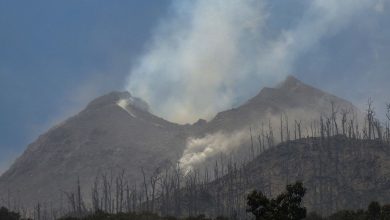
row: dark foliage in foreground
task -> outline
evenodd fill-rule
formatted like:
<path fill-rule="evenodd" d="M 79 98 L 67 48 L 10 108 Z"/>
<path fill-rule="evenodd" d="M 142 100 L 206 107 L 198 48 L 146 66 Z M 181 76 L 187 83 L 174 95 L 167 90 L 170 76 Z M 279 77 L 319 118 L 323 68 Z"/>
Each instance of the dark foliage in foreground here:
<path fill-rule="evenodd" d="M 178 218 L 171 216 L 162 217 L 155 214 L 146 212 L 142 213 L 125 213 L 111 214 L 100 211 L 96 212 L 96 213 L 79 218 L 75 217 L 65 217 L 58 219 L 60 220 L 214 220 L 212 219 L 207 217 L 203 215 L 195 216 L 197 217 Z M 214 219 L 215 220 L 228 220 L 228 218 L 222 217 L 218 217 Z"/>
<path fill-rule="evenodd" d="M 287 195 L 290 191 L 290 195 L 292 191 L 297 192 L 295 199 L 290 197 L 290 213 L 283 212 L 283 208 L 274 206 L 274 210 L 268 210 L 268 215 L 259 215 L 255 219 L 265 220 L 269 219 L 276 220 L 281 219 L 285 220 L 292 219 L 319 220 L 390 220 L 390 205 L 379 206 L 381 205 L 377 202 L 372 202 L 366 210 L 342 210 L 335 213 L 328 217 L 322 217 L 315 213 L 309 213 L 304 219 L 303 214 L 304 207 L 294 205 L 301 204 L 298 201 L 302 194 L 298 193 L 305 189 L 298 184 L 288 186 L 290 190 L 281 194 L 278 198 Z M 203 215 L 195 216 L 197 217 L 177 218 L 172 216 L 162 217 L 155 214 L 146 212 L 142 213 L 126 213 L 110 214 L 99 211 L 81 218 L 71 217 L 64 217 L 58 220 L 229 220 L 225 217 L 218 217 L 214 219 L 208 218 Z M 262 202 L 266 201 L 263 196 L 258 197 L 259 193 L 254 197 L 261 198 L 255 202 Z M 4 218 L 4 220 L 19 220 L 19 218 Z M 277 198 L 267 201 L 275 203 Z M 249 196 L 253 198 L 255 194 L 253 193 Z M 297 209 L 301 214 L 297 215 Z M 1 215 L 0 219 L 3 220 Z"/>
<path fill-rule="evenodd" d="M 315 213 L 310 213 L 304 218 L 300 218 L 303 216 L 295 214 L 304 212 L 295 212 L 294 209 L 303 211 L 305 207 L 295 206 L 300 203 L 299 198 L 303 197 L 302 193 L 304 189 L 301 185 L 296 184 L 294 185 L 289 185 L 286 189 L 290 189 L 280 195 L 275 199 L 270 200 L 264 196 L 260 196 L 261 192 L 252 193 L 247 197 L 253 197 L 250 199 L 259 198 L 261 199 L 251 201 L 254 202 L 259 202 L 267 204 L 267 200 L 271 203 L 276 203 L 277 198 L 281 198 L 289 194 L 294 196 L 289 198 L 291 202 L 289 207 L 291 209 L 289 213 L 282 211 L 278 214 L 275 214 L 279 208 L 274 209 L 276 210 L 268 210 L 269 214 L 274 214 L 275 217 L 267 216 L 269 217 L 259 216 L 257 219 L 265 220 L 270 219 L 274 220 L 281 219 L 285 220 L 292 219 L 319 220 L 390 220 L 390 205 L 385 205 L 381 206 L 378 202 L 371 202 L 367 209 L 368 210 L 341 210 L 327 217 L 322 217 Z M 199 215 L 195 217 L 178 218 L 173 216 L 168 216 L 162 217 L 156 214 L 147 212 L 139 213 L 122 213 L 112 214 L 100 211 L 94 212 L 96 213 L 86 215 L 83 217 L 63 217 L 57 220 L 230 220 L 226 217 L 208 218 L 204 215 Z M 19 213 L 8 210 L 7 208 L 1 207 L 0 210 L 0 220 L 31 220 L 21 218 Z M 257 210 L 263 209 L 263 206 L 258 206 Z"/>
<path fill-rule="evenodd" d="M 315 213 L 311 213 L 306 216 L 306 208 L 302 206 L 302 201 L 306 191 L 301 182 L 298 182 L 292 185 L 287 185 L 286 190 L 274 199 L 267 198 L 262 192 L 254 191 L 247 197 L 248 212 L 252 213 L 256 218 L 256 220 L 303 220 L 301 219 L 310 220 L 390 220 L 390 205 L 381 206 L 378 202 L 371 202 L 367 208 L 367 210 L 341 210 L 327 217 L 322 217 Z"/>
<path fill-rule="evenodd" d="M 4 207 L 1 207 L 0 210 L 0 220 L 23 220 L 20 216 L 20 214 L 15 212 L 11 211 Z"/>
<path fill-rule="evenodd" d="M 342 210 L 335 213 L 328 217 L 324 218 L 314 213 L 309 214 L 306 220 L 390 220 L 390 205 L 386 205 L 382 206 L 377 202 L 371 202 L 367 209 L 368 210 Z"/>
<path fill-rule="evenodd" d="M 254 191 L 247 197 L 247 201 L 248 207 L 247 211 L 252 213 L 256 218 L 256 220 L 300 220 L 306 218 L 306 208 L 302 206 L 302 201 L 305 194 L 306 190 L 301 182 L 294 183 L 296 184 L 287 185 L 286 191 L 282 193 L 273 199 L 269 199 L 261 192 Z"/>

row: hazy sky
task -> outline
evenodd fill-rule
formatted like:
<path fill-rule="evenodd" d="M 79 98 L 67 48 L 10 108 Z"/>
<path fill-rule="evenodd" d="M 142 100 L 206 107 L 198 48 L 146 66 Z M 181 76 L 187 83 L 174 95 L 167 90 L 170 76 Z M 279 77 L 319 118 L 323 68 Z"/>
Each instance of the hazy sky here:
<path fill-rule="evenodd" d="M 0 141 L 0 170 L 25 149 L 26 145 L 49 127 L 60 120 L 76 112 L 86 105 L 92 98 L 112 90 L 123 90 L 123 82 L 128 74 L 132 60 L 141 50 L 145 41 L 150 35 L 151 28 L 156 25 L 159 18 L 165 14 L 170 1 L 164 0 L 155 0 L 148 2 L 141 0 L 137 1 L 119 0 L 112 1 L 100 0 L 68 0 L 26 1 L 0 0 Z"/>
<path fill-rule="evenodd" d="M 102 0 L 30 1 L 2 0 L 0 7 L 0 172 L 40 134 L 56 123 L 80 110 L 92 99 L 109 91 L 129 89 L 151 102 L 153 112 L 174 120 L 162 98 L 169 98 L 169 104 L 185 111 L 177 121 L 183 121 L 212 115 L 217 111 L 244 101 L 256 93 L 264 86 L 270 86 L 286 75 L 291 74 L 310 84 L 350 100 L 358 106 L 363 106 L 368 97 L 374 97 L 378 110 L 382 109 L 385 102 L 390 100 L 390 0 L 264 0 L 232 1 L 210 0 L 187 1 L 171 0 L 124 0 L 106 1 Z M 199 78 L 200 70 L 212 70 L 214 77 L 207 88 L 202 88 L 203 77 Z M 200 89 L 210 95 L 210 99 L 204 100 L 194 92 Z M 204 106 L 223 95 L 220 103 L 205 110 Z M 205 65 L 211 55 L 219 62 Z M 189 104 L 186 100 L 193 100 L 196 106 Z M 134 85 L 146 85 L 142 89 Z M 152 91 L 147 88 L 158 88 Z"/>

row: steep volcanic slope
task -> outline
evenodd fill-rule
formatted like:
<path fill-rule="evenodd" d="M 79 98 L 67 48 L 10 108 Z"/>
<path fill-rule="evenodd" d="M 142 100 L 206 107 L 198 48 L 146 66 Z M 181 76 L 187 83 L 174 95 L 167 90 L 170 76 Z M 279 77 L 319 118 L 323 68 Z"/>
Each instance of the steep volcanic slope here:
<path fill-rule="evenodd" d="M 30 206 L 38 200 L 43 201 L 57 200 L 62 191 L 69 191 L 74 187 L 77 177 L 80 177 L 81 185 L 86 193 L 90 193 L 90 188 L 95 177 L 104 173 L 109 173 L 113 170 L 125 169 L 130 182 L 135 182 L 143 177 L 140 172 L 141 166 L 148 173 L 165 164 L 171 162 L 175 163 L 182 155 L 187 146 L 187 137 L 200 137 L 220 131 L 236 131 L 259 125 L 260 121 L 266 121 L 271 117 L 279 117 L 282 112 L 290 114 L 290 118 L 308 120 L 317 117 L 323 112 L 329 112 L 331 101 L 338 107 L 355 109 L 350 103 L 309 86 L 290 76 L 276 88 L 265 88 L 256 96 L 238 108 L 219 113 L 214 119 L 209 122 L 201 121 L 193 125 L 180 125 L 171 123 L 153 115 L 147 111 L 147 104 L 127 93 L 114 92 L 94 100 L 80 113 L 48 131 L 31 144 L 24 153 L 0 179 L 0 197 L 6 195 L 9 191 L 13 197 L 22 199 L 26 205 Z M 248 136 L 243 142 L 250 140 Z"/>
<path fill-rule="evenodd" d="M 218 113 L 215 118 L 208 123 L 205 129 L 206 133 L 218 131 L 222 129 L 230 131 L 244 128 L 248 128 L 249 125 L 256 127 L 262 122 L 268 122 L 269 119 L 278 121 L 281 114 L 287 115 L 292 120 L 301 120 L 309 123 L 319 118 L 321 114 L 329 114 L 333 103 L 337 110 L 344 109 L 357 112 L 357 108 L 347 101 L 305 84 L 299 80 L 292 76 L 288 76 L 284 81 L 274 88 L 263 88 L 258 95 L 248 101 L 241 106 L 224 112 Z"/>
<path fill-rule="evenodd" d="M 17 194 L 30 204 L 36 200 L 45 201 L 55 200 L 62 190 L 68 191 L 74 186 L 76 180 L 79 176 L 82 186 L 88 186 L 88 192 L 95 176 L 113 170 L 126 169 L 130 180 L 136 180 L 141 177 L 140 172 L 142 166 L 147 173 L 169 161 L 175 161 L 182 151 L 187 134 L 186 127 L 173 124 L 144 111 L 144 107 L 127 93 L 112 92 L 91 102 L 83 111 L 40 136 L 36 141 L 29 145 L 26 151 L 0 179 L 0 188 L 3 194 L 9 189 L 13 195 Z"/>
<path fill-rule="evenodd" d="M 300 81 L 293 76 L 289 76 L 275 88 L 265 88 L 261 90 L 259 94 L 248 101 L 241 106 L 217 114 L 216 117 L 209 122 L 204 124 L 197 130 L 193 132 L 194 136 L 184 152 L 181 162 L 186 170 L 192 167 L 214 166 L 215 161 L 222 154 L 233 154 L 237 161 L 247 160 L 253 157 L 254 152 L 258 151 L 258 147 L 259 135 L 266 134 L 261 138 L 266 139 L 267 134 L 272 130 L 273 142 L 278 143 L 281 139 L 281 128 L 283 129 L 284 137 L 285 141 L 289 129 L 289 136 L 294 137 L 294 131 L 295 121 L 300 122 L 301 132 L 301 137 L 312 135 L 311 127 L 314 122 L 318 124 L 321 116 L 328 117 L 335 111 L 339 119 L 342 111 L 347 111 L 350 118 L 355 117 L 360 115 L 359 111 L 354 105 L 347 101 L 308 85 Z M 255 144 L 251 146 L 251 138 Z M 281 116 L 284 124 L 281 126 Z M 271 123 L 271 129 L 268 128 Z"/>
<path fill-rule="evenodd" d="M 297 181 L 302 181 L 307 191 L 304 199 L 304 203 L 308 210 L 327 215 L 331 214 L 341 209 L 353 209 L 366 208 L 371 201 L 377 201 L 383 204 L 390 204 L 390 144 L 376 140 L 362 140 L 350 139 L 340 135 L 322 140 L 318 138 L 308 138 L 285 142 L 266 151 L 240 169 L 231 168 L 230 173 L 202 188 L 197 199 L 197 204 L 207 204 L 199 207 L 199 212 L 214 215 L 218 215 L 222 213 L 226 215 L 237 215 L 245 216 L 246 195 L 254 189 L 259 190 L 269 197 L 274 197 L 285 190 L 285 185 Z M 204 194 L 209 196 L 201 196 Z"/>

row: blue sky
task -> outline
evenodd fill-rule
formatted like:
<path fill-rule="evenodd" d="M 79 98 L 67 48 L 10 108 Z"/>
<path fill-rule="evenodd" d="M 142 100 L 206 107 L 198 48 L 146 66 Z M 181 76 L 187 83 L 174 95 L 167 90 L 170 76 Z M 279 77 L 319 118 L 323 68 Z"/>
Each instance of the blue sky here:
<path fill-rule="evenodd" d="M 156 49 L 149 46 L 159 38 L 165 43 L 160 31 L 187 31 L 187 34 L 194 30 L 181 27 L 176 20 L 195 19 L 200 15 L 209 15 L 194 11 L 194 7 L 200 10 L 214 6 L 206 1 L 185 5 L 185 9 L 176 9 L 184 6 L 168 0 L 123 0 L 107 1 L 103 0 L 31 1 L 0 0 L 0 173 L 25 149 L 26 145 L 54 124 L 79 111 L 92 99 L 106 92 L 128 88 L 126 81 L 139 78 L 137 64 L 139 60 L 147 62 L 149 58 L 154 56 Z M 388 0 L 374 0 L 360 9 L 354 9 L 354 1 L 346 0 L 344 7 L 353 9 L 334 12 L 340 13 L 329 21 L 327 30 L 310 37 L 313 42 L 304 46 L 293 46 L 299 53 L 287 54 L 289 68 L 281 70 L 294 75 L 306 82 L 350 100 L 359 106 L 363 106 L 368 97 L 374 97 L 379 111 L 389 99 L 387 94 L 390 94 L 390 17 Z M 312 23 L 305 17 L 310 17 L 310 1 L 264 0 L 265 4 L 259 12 L 266 14 L 261 27 L 262 39 L 270 39 L 277 38 L 285 33 L 305 38 L 308 31 L 317 30 L 316 23 Z M 259 91 L 261 87 L 270 85 L 280 78 L 263 75 L 258 80 L 244 80 L 238 85 L 249 89 L 235 97 L 234 101 L 225 103 L 213 110 L 219 110 L 227 105 L 242 102 Z M 306 32 L 300 29 L 314 26 Z M 175 56 L 181 55 L 180 51 L 171 54 Z M 154 77 L 151 86 L 155 83 L 158 77 Z M 337 9 L 338 5 L 326 5 Z M 150 100 L 161 98 L 155 95 Z M 206 22 L 201 20 L 200 28 Z M 135 77 L 128 78 L 131 72 Z M 169 78 L 170 74 L 160 76 Z"/>
<path fill-rule="evenodd" d="M 0 4 L 0 132 L 0 166 L 7 164 L 26 147 L 25 146 L 54 123 L 76 112 L 85 105 L 93 98 L 108 91 L 122 89 L 123 83 L 128 73 L 132 58 L 139 53 L 145 40 L 149 37 L 151 29 L 162 15 L 166 13 L 168 1 L 160 0 L 152 2 L 119 0 L 111 1 L 100 0 L 34 1 L 24 1 L 2 0 Z"/>

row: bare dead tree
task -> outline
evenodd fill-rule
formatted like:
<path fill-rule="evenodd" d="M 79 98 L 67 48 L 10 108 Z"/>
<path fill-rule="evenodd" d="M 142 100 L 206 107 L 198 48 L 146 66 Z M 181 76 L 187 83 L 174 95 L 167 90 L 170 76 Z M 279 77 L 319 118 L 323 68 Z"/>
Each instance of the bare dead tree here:
<path fill-rule="evenodd" d="M 123 210 L 123 205 L 124 187 L 124 178 L 125 170 L 122 170 L 118 175 L 115 182 L 116 184 L 115 200 L 116 204 L 115 209 L 116 209 L 116 213 L 122 212 Z"/>
<path fill-rule="evenodd" d="M 140 190 L 141 191 L 137 192 L 137 200 L 139 209 L 138 210 L 144 211 L 146 210 L 145 206 L 148 205 L 143 201 L 145 201 L 144 197 L 145 193 L 143 189 L 143 186 L 140 182 Z"/>
<path fill-rule="evenodd" d="M 97 176 L 94 181 L 91 194 L 92 194 L 92 206 L 94 207 L 92 207 L 94 211 L 95 212 L 99 210 L 100 210 L 100 206 L 99 189 L 99 180 Z"/>
<path fill-rule="evenodd" d="M 297 122 L 299 121 L 295 120 L 295 138 L 296 140 L 298 136 L 298 139 L 301 139 L 302 138 L 301 131 L 301 121 Z"/>
<path fill-rule="evenodd" d="M 220 165 L 221 171 L 220 172 L 222 177 L 225 173 L 225 168 L 224 170 L 225 166 L 224 159 L 224 155 L 221 151 L 220 156 Z"/>
<path fill-rule="evenodd" d="M 373 123 L 374 133 L 374 135 L 376 130 L 376 132 L 378 137 L 377 138 L 381 141 L 383 141 L 382 131 L 382 127 L 381 123 L 378 119 L 374 119 Z"/>
<path fill-rule="evenodd" d="M 110 213 L 114 213 L 115 209 L 115 201 L 113 197 L 114 196 L 113 193 L 113 189 L 112 189 L 114 186 L 114 171 L 112 168 L 110 171 L 109 188 L 109 207 L 110 207 L 109 211 Z"/>
<path fill-rule="evenodd" d="M 348 118 L 349 110 L 345 109 L 342 109 L 341 112 L 341 117 L 342 133 L 345 137 L 346 135 L 346 125 Z"/>
<path fill-rule="evenodd" d="M 274 139 L 273 130 L 270 119 L 269 122 L 269 129 L 267 137 L 268 147 L 269 148 L 273 146 L 274 146 Z"/>
<path fill-rule="evenodd" d="M 281 114 L 280 119 L 280 139 L 282 143 L 284 141 L 283 128 L 283 117 Z"/>
<path fill-rule="evenodd" d="M 148 184 L 146 180 L 146 175 L 143 167 L 142 166 L 141 170 L 143 177 L 144 196 L 146 199 L 146 204 L 145 202 L 146 207 L 146 211 L 150 211 L 149 208 L 149 199 L 150 201 L 149 197 L 148 188 Z"/>
<path fill-rule="evenodd" d="M 323 116 L 321 116 L 320 119 L 320 126 L 321 140 L 323 141 L 325 137 L 325 128 Z"/>
<path fill-rule="evenodd" d="M 207 166 L 203 168 L 203 181 L 199 176 L 199 179 L 202 189 L 207 190 L 208 190 L 210 181 L 209 175 L 209 171 Z"/>
<path fill-rule="evenodd" d="M 297 140 L 297 128 L 296 119 L 294 122 L 294 140 Z"/>
<path fill-rule="evenodd" d="M 41 220 L 41 206 L 40 202 L 38 202 L 34 209 L 34 219 L 39 220 Z"/>
<path fill-rule="evenodd" d="M 257 139 L 259 146 L 257 152 L 258 150 L 257 154 L 260 155 L 262 152 L 262 140 L 261 135 L 260 133 L 257 137 Z"/>
<path fill-rule="evenodd" d="M 109 205 L 110 203 L 109 198 L 109 194 L 110 188 L 108 179 L 106 174 L 102 174 L 103 190 L 103 196 L 101 202 L 101 206 L 105 212 L 108 212 L 109 210 Z"/>
<path fill-rule="evenodd" d="M 390 142 L 390 104 L 387 104 L 386 107 L 386 116 L 387 120 L 386 125 L 386 140 L 389 144 Z"/>
<path fill-rule="evenodd" d="M 370 97 L 367 104 L 367 106 L 368 106 L 366 114 L 368 126 L 368 139 L 372 140 L 373 126 L 375 113 L 372 106 L 373 102 L 373 101 Z"/>
<path fill-rule="evenodd" d="M 219 173 L 218 160 L 215 160 L 214 171 L 214 178 L 215 180 L 219 178 Z"/>
<path fill-rule="evenodd" d="M 77 204 L 77 212 L 80 216 L 85 210 L 85 206 L 83 200 L 81 190 L 80 179 L 78 176 L 77 181 L 76 198 Z"/>
<path fill-rule="evenodd" d="M 251 158 L 253 160 L 255 156 L 254 147 L 253 140 L 252 129 L 250 126 L 250 137 L 251 143 L 250 154 L 251 154 L 249 158 Z"/>
<path fill-rule="evenodd" d="M 332 127 L 334 131 L 333 130 L 332 135 L 337 135 L 339 134 L 338 130 L 337 117 L 337 112 L 336 107 L 334 102 L 331 102 L 331 115 Z"/>
<path fill-rule="evenodd" d="M 326 127 L 325 125 L 326 136 L 328 139 L 329 141 L 329 139 L 332 135 L 332 122 L 330 118 L 326 118 Z"/>
<path fill-rule="evenodd" d="M 161 201 L 162 201 L 160 209 L 161 209 L 161 213 L 166 216 L 169 212 L 171 207 L 171 193 L 173 186 L 171 182 L 172 178 L 170 174 L 170 171 L 168 167 L 166 167 L 164 173 L 159 180 L 160 180 L 161 194 Z"/>
<path fill-rule="evenodd" d="M 266 140 L 264 129 L 264 124 L 262 121 L 261 136 L 262 142 L 261 143 L 262 147 L 261 152 L 264 152 L 265 150 L 265 138 Z"/>
<path fill-rule="evenodd" d="M 70 212 L 75 213 L 76 213 L 77 208 L 75 195 L 72 191 L 71 193 L 65 192 L 65 194 L 67 198 L 70 210 Z"/>
<path fill-rule="evenodd" d="M 137 197 L 138 199 L 137 194 L 137 184 L 134 184 L 131 196 L 132 198 L 132 209 L 134 213 L 137 209 Z"/>
<path fill-rule="evenodd" d="M 133 210 L 131 208 L 132 206 L 131 193 L 129 185 L 129 183 L 130 182 L 126 181 L 125 186 L 125 193 L 126 197 L 125 202 L 126 208 L 126 212 L 129 213 Z"/>
<path fill-rule="evenodd" d="M 315 135 L 315 126 L 313 129 L 313 123 L 315 122 L 312 122 L 310 123 L 311 137 L 315 137 L 316 133 Z"/>
<path fill-rule="evenodd" d="M 289 116 L 285 115 L 286 125 L 286 136 L 287 134 L 286 140 L 289 141 L 290 141 L 290 137 L 289 122 L 288 117 Z"/>
<path fill-rule="evenodd" d="M 181 195 L 180 188 L 181 190 L 182 173 L 180 165 L 178 162 L 175 168 L 173 180 L 174 196 L 175 211 L 175 215 L 178 216 L 181 214 Z"/>
<path fill-rule="evenodd" d="M 156 191 L 156 185 L 160 178 L 160 169 L 158 168 L 156 168 L 152 175 L 150 177 L 151 193 L 152 200 L 151 203 L 151 210 L 149 211 L 154 212 L 155 210 L 154 211 L 155 205 Z"/>
<path fill-rule="evenodd" d="M 353 119 L 351 119 L 348 125 L 348 137 L 351 138 L 349 139 L 354 138 L 354 123 Z"/>
<path fill-rule="evenodd" d="M 355 124 L 355 139 L 361 139 L 362 137 L 362 133 L 359 129 L 359 125 L 358 120 Z"/>

